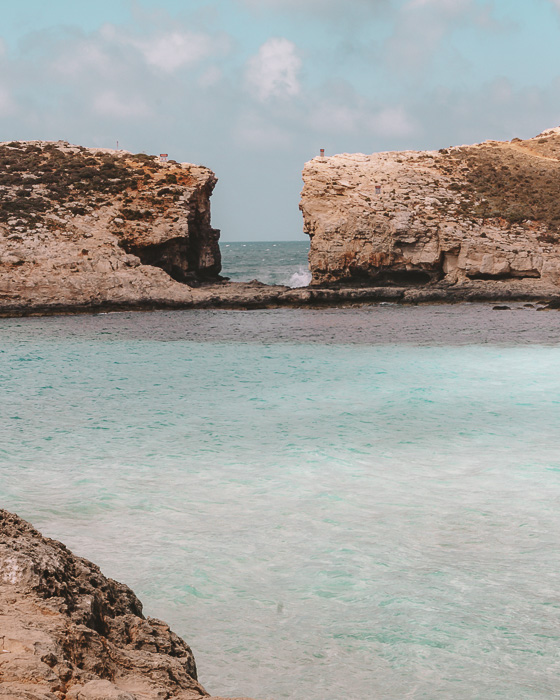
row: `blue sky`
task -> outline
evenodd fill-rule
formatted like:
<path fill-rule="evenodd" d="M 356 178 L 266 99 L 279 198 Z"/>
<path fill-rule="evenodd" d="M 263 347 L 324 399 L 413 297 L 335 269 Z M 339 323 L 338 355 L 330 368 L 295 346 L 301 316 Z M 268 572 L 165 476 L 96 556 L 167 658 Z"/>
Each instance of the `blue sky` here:
<path fill-rule="evenodd" d="M 208 165 L 220 178 L 213 200 L 213 221 L 222 231 L 222 240 L 296 239 L 304 237 L 298 206 L 302 165 L 324 147 L 328 153 L 434 148 L 495 138 L 529 137 L 560 123 L 560 0 L 263 0 L 98 0 L 94 2 L 59 0 L 21 0 L 16 4 L 4 0 L 0 30 L 0 139 L 60 139 L 91 146 L 120 146 L 135 152 L 169 152 L 175 159 Z"/>

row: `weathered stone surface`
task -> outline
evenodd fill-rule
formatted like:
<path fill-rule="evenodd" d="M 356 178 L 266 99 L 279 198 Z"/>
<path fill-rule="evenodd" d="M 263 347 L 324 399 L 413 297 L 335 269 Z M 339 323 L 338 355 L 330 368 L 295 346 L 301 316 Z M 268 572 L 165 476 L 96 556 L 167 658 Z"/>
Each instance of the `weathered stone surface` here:
<path fill-rule="evenodd" d="M 217 231 L 210 225 L 210 197 L 216 181 L 214 174 L 206 168 L 184 163 L 160 163 L 155 157 L 105 149 L 88 149 L 63 142 L 34 142 L 0 143 L 0 307 L 19 306 L 23 309 L 41 306 L 46 308 L 148 303 L 187 302 L 192 298 L 191 287 L 202 281 L 218 279 L 221 263 Z"/>
<path fill-rule="evenodd" d="M 190 647 L 163 622 L 143 616 L 141 603 L 127 586 L 104 577 L 97 566 L 74 555 L 61 543 L 45 538 L 30 525 L 13 514 L 0 509 L 0 697 L 31 700 L 159 700 L 170 698 L 189 700 L 209 696 L 197 680 L 195 661 Z"/>
<path fill-rule="evenodd" d="M 557 195 L 560 178 L 560 128 L 550 130 L 528 141 L 492 142 L 428 152 L 397 152 L 368 155 L 346 154 L 314 159 L 305 165 L 301 206 L 305 231 L 311 238 L 310 265 L 314 285 L 327 285 L 331 283 L 412 286 L 442 283 L 447 286 L 489 281 L 500 282 L 503 290 L 511 284 L 516 288 L 543 289 L 560 285 L 560 200 Z"/>
<path fill-rule="evenodd" d="M 305 167 L 302 206 L 306 231 L 311 235 L 310 264 L 314 278 L 310 288 L 292 289 L 255 283 L 221 282 L 218 232 L 211 228 L 209 198 L 217 178 L 208 169 L 187 164 L 159 163 L 154 157 L 100 149 L 86 149 L 63 142 L 14 142 L 0 145 L 0 316 L 169 308 L 253 308 L 358 304 L 388 301 L 415 303 L 528 300 L 560 303 L 559 269 L 560 203 L 556 188 L 560 174 L 560 132 L 557 128 L 527 142 L 489 143 L 434 152 L 338 156 L 310 161 Z"/>

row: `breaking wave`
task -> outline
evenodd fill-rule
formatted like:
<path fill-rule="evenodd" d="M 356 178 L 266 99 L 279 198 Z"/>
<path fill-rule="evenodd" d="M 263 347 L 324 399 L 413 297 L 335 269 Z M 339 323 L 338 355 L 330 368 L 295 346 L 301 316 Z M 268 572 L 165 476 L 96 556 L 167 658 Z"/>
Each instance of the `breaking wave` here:
<path fill-rule="evenodd" d="M 300 265 L 298 271 L 292 274 L 288 282 L 288 286 L 292 288 L 296 288 L 305 287 L 309 285 L 311 281 L 312 277 L 310 270 L 302 265 Z"/>

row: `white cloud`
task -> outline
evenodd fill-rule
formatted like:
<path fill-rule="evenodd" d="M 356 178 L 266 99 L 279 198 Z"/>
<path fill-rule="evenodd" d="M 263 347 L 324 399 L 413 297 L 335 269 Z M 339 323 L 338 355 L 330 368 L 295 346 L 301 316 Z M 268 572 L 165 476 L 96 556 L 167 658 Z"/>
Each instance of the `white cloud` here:
<path fill-rule="evenodd" d="M 249 60 L 246 73 L 246 81 L 251 91 L 261 102 L 274 97 L 289 97 L 298 95 L 300 91 L 300 84 L 298 78 L 302 63 L 294 43 L 285 38 L 271 38 L 260 47 L 258 54 Z"/>
<path fill-rule="evenodd" d="M 207 35 L 188 32 L 172 32 L 150 40 L 136 42 L 136 46 L 140 49 L 149 65 L 167 72 L 172 72 L 182 67 L 194 64 L 212 55 L 216 49 L 215 42 Z"/>
<path fill-rule="evenodd" d="M 94 98 L 93 105 L 95 112 L 101 116 L 122 119 L 136 118 L 148 116 L 150 114 L 150 110 L 146 102 L 139 97 L 119 94 L 114 90 L 109 90 L 99 94 Z"/>
<path fill-rule="evenodd" d="M 149 66 L 167 73 L 172 73 L 181 68 L 194 65 L 210 57 L 223 55 L 227 51 L 229 44 L 228 40 L 222 36 L 213 36 L 209 34 L 180 30 L 156 33 L 146 38 L 123 33 L 113 25 L 105 25 L 100 33 L 107 42 L 133 48 L 140 52 L 144 60 Z"/>

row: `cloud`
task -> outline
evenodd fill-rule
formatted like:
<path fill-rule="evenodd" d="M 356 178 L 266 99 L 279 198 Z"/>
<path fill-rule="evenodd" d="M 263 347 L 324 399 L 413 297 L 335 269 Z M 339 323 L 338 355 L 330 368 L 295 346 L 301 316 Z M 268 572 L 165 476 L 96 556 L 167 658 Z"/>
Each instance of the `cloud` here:
<path fill-rule="evenodd" d="M 186 30 L 160 31 L 153 32 L 147 36 L 138 36 L 132 33 L 123 32 L 113 25 L 105 25 L 102 30 L 101 35 L 107 42 L 125 47 L 131 47 L 139 51 L 147 65 L 163 72 L 172 73 L 181 68 L 192 66 L 214 56 L 220 56 L 227 52 L 229 43 L 226 37 L 194 32 Z"/>
<path fill-rule="evenodd" d="M 374 114 L 371 123 L 371 130 L 376 133 L 384 137 L 403 137 L 412 135 L 418 130 L 413 120 L 407 112 L 404 107 L 400 106 L 395 107 L 387 107 Z"/>
<path fill-rule="evenodd" d="M 499 24 L 492 19 L 490 4 L 481 5 L 475 0 L 408 0 L 399 9 L 396 15 L 393 33 L 386 45 L 389 64 L 402 69 L 416 71 L 422 69 L 440 47 L 444 39 L 456 29 L 474 25 L 480 29 L 499 29 Z"/>
<path fill-rule="evenodd" d="M 326 101 L 314 102 L 310 107 L 307 121 L 312 129 L 321 132 L 335 136 L 350 135 L 363 137 L 370 141 L 372 136 L 378 138 L 400 138 L 410 136 L 417 132 L 418 127 L 404 106 L 378 105 L 367 102 L 355 94 L 348 93 L 344 101 L 337 99 Z"/>
<path fill-rule="evenodd" d="M 503 34 L 494 52 L 502 61 L 475 67 L 466 80 L 460 70 L 469 62 L 468 47 L 490 38 L 492 10 L 491 0 L 349 0 L 228 0 L 238 13 L 220 13 L 221 2 L 209 4 L 205 16 L 137 13 L 121 26 L 109 25 L 93 31 L 59 25 L 26 36 L 3 54 L 0 40 L 0 130 L 11 138 L 65 139 L 86 145 L 119 145 L 132 151 L 169 152 L 174 158 L 212 166 L 220 180 L 213 203 L 216 224 L 227 237 L 262 237 L 262 218 L 269 220 L 268 237 L 291 237 L 302 228 L 296 204 L 301 164 L 324 146 L 329 153 L 434 148 L 494 138 L 530 136 L 560 120 L 560 83 L 535 67 L 535 87 L 522 86 L 531 79 L 528 71 L 520 77 L 506 53 L 519 50 L 520 36 Z M 453 40 L 462 27 L 469 30 L 460 47 Z M 544 0 L 546 18 L 560 1 Z M 247 61 L 247 40 L 260 42 Z M 287 28 L 282 36 L 271 35 L 270 26 Z M 256 207 L 259 213 L 247 220 L 247 207 Z"/>
<path fill-rule="evenodd" d="M 62 76 L 76 77 L 86 72 L 91 72 L 108 74 L 115 71 L 115 63 L 114 58 L 105 48 L 97 38 L 84 38 L 83 41 L 77 42 L 73 40 L 67 41 L 60 47 L 58 56 L 52 61 L 52 68 Z"/>
<path fill-rule="evenodd" d="M 341 4 L 340 0 L 243 0 L 244 4 L 254 9 L 259 9 L 265 7 L 290 11 L 295 8 L 299 8 L 315 12 L 326 11 L 336 8 L 340 8 Z M 356 7 L 362 7 L 370 10 L 387 5 L 389 0 L 354 0 L 347 4 Z M 348 7 L 344 9 L 348 11 Z"/>
<path fill-rule="evenodd" d="M 223 78 L 223 71 L 216 66 L 211 66 L 198 78 L 198 85 L 203 88 L 210 88 L 216 86 Z"/>
<path fill-rule="evenodd" d="M 113 90 L 107 90 L 95 96 L 93 103 L 93 107 L 96 113 L 100 116 L 119 119 L 144 118 L 150 115 L 150 110 L 146 102 L 141 98 L 134 95 L 120 94 Z"/>
<path fill-rule="evenodd" d="M 143 41 L 132 42 L 142 53 L 148 65 L 170 73 L 180 68 L 198 63 L 204 59 L 215 54 L 219 48 L 218 44 L 208 35 L 176 31 Z"/>
<path fill-rule="evenodd" d="M 297 12 L 313 14 L 317 21 L 323 21 L 341 17 L 361 15 L 371 15 L 391 6 L 392 0 L 352 0 L 345 2 L 338 0 L 240 0 L 241 4 L 256 12 L 261 12 L 268 9 L 290 13 Z"/>
<path fill-rule="evenodd" d="M 248 61 L 246 73 L 246 83 L 254 96 L 261 101 L 266 101 L 272 98 L 294 97 L 300 93 L 300 85 L 298 77 L 302 63 L 294 43 L 285 38 L 271 38 L 260 47 L 258 54 Z"/>

